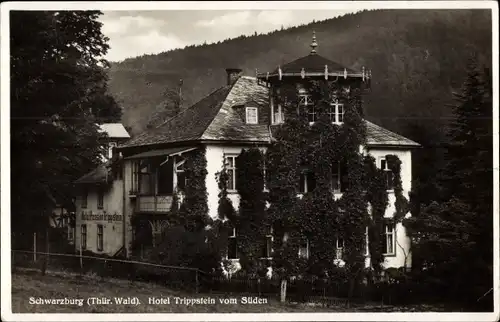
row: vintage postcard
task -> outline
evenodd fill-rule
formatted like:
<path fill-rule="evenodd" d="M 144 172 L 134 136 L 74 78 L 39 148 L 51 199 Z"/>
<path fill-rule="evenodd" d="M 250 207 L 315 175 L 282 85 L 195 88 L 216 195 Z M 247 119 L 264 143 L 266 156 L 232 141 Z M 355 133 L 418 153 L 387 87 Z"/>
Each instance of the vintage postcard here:
<path fill-rule="evenodd" d="M 499 319 L 498 94 L 498 7 L 495 1 L 213 2 L 9 2 L 1 4 L 2 258 L 2 321 L 140 321 L 153 320 L 204 321 L 269 321 L 398 320 L 495 321 Z"/>

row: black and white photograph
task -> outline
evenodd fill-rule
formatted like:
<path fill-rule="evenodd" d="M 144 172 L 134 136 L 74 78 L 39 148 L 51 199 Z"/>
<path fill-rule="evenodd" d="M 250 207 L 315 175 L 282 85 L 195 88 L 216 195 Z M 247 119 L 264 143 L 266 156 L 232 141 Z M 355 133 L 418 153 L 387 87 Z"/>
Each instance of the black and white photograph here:
<path fill-rule="evenodd" d="M 493 1 L 426 1 L 138 2 L 9 2 L 1 4 L 1 197 L 2 321 L 59 321 L 68 320 L 125 321 L 177 320 L 190 321 L 331 321 L 335 320 L 400 321 L 497 321 L 499 317 L 499 252 L 498 4 Z"/>

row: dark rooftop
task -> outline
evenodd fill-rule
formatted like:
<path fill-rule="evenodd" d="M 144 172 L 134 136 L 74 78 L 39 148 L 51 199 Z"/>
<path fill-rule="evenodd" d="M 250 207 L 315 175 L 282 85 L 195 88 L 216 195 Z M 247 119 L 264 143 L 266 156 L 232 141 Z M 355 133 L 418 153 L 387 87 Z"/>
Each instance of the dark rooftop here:
<path fill-rule="evenodd" d="M 269 107 L 268 94 L 269 88 L 257 84 L 257 78 L 242 76 L 232 85 L 223 86 L 209 95 L 177 115 L 155 128 L 147 130 L 141 134 L 124 143 L 120 148 L 124 148 L 171 143 L 177 143 L 201 141 L 229 141 L 263 143 L 268 143 L 271 139 L 271 133 L 268 124 L 247 124 L 243 121 L 234 107 L 251 103 L 264 108 Z M 367 130 L 367 145 L 378 145 L 397 146 L 418 147 L 417 143 L 366 120 Z"/>

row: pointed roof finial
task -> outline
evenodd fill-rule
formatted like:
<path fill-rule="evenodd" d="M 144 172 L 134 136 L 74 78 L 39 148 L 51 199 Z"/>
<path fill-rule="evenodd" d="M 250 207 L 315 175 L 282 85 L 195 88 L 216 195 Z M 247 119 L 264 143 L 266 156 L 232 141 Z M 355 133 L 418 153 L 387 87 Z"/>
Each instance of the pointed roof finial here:
<path fill-rule="evenodd" d="M 317 52 L 316 53 L 316 48 L 318 45 L 317 41 L 316 40 L 316 35 L 314 30 L 313 33 L 312 42 L 310 46 L 311 48 L 311 54 L 316 54 Z"/>

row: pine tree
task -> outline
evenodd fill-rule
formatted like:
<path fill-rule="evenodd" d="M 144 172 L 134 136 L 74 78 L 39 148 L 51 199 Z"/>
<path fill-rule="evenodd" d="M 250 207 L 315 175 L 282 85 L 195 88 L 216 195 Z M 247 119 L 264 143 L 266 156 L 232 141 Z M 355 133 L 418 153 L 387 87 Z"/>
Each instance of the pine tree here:
<path fill-rule="evenodd" d="M 471 60 L 468 65 L 468 75 L 459 94 L 455 94 L 457 103 L 454 109 L 456 117 L 449 130 L 450 144 L 446 157 L 447 162 L 440 181 L 442 196 L 436 196 L 437 201 L 423 208 L 420 216 L 408 221 L 410 234 L 414 242 L 415 253 L 421 260 L 427 276 L 439 285 L 439 289 L 450 291 L 446 295 L 468 303 L 476 303 L 478 299 L 492 287 L 493 278 L 492 273 L 493 255 L 492 251 L 493 223 L 493 211 L 492 122 L 492 97 L 491 76 L 488 70 L 480 70 L 475 61 Z"/>

